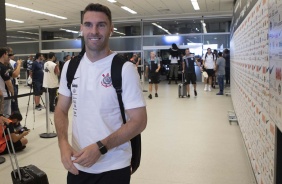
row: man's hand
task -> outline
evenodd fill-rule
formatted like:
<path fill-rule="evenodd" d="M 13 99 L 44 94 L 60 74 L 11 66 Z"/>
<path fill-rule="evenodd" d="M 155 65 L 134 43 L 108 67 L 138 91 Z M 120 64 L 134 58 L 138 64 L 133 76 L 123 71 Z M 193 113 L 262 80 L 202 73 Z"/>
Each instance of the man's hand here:
<path fill-rule="evenodd" d="M 30 130 L 26 131 L 25 131 L 21 134 L 24 136 L 28 135 L 30 131 Z"/>
<path fill-rule="evenodd" d="M 19 59 L 18 61 L 17 59 L 17 66 L 21 66 L 22 60 L 23 59 Z"/>
<path fill-rule="evenodd" d="M 90 167 L 97 162 L 98 159 L 100 158 L 101 154 L 99 150 L 98 145 L 95 143 L 96 144 L 92 144 L 86 147 L 80 151 L 73 155 L 76 159 L 73 162 L 78 164 L 84 167 Z"/>
<path fill-rule="evenodd" d="M 70 143 L 61 143 L 60 146 L 61 156 L 61 160 L 66 170 L 67 170 L 73 174 L 78 176 L 79 172 L 75 166 L 74 165 L 72 159 L 71 161 L 71 157 L 75 155 L 75 151 L 74 150 L 69 144 Z"/>

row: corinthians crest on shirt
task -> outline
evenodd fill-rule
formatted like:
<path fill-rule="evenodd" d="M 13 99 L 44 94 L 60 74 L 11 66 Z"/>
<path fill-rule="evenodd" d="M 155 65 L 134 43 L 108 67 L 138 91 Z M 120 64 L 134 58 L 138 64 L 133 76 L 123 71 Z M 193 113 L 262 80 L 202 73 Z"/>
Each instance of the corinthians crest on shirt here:
<path fill-rule="evenodd" d="M 105 74 L 107 75 L 103 74 L 102 75 L 103 78 L 101 82 L 102 86 L 106 87 L 110 87 L 112 84 L 112 80 L 109 73 Z"/>

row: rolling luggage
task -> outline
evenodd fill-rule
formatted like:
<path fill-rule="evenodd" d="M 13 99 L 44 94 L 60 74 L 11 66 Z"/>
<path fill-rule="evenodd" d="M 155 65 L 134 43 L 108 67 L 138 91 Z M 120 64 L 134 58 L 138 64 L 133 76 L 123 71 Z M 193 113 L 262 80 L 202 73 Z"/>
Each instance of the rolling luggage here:
<path fill-rule="evenodd" d="M 178 93 L 179 99 L 180 97 L 184 98 L 184 96 L 187 96 L 187 91 L 184 77 L 184 73 L 182 73 L 182 81 L 179 85 L 178 83 Z"/>
<path fill-rule="evenodd" d="M 10 140 L 12 151 L 10 149 L 8 145 L 8 141 L 6 137 L 5 131 L 3 125 L 2 127 L 3 131 L 9 154 L 10 159 L 11 163 L 13 169 L 11 173 L 11 176 L 13 184 L 49 184 L 47 176 L 45 172 L 41 170 L 37 167 L 33 165 L 23 166 L 25 167 L 19 167 L 15 151 L 11 137 L 10 132 L 8 127 L 7 129 L 8 135 Z M 14 162 L 12 161 L 12 154 L 14 158 L 14 161 Z M 15 170 L 14 164 L 15 161 L 16 168 Z"/>

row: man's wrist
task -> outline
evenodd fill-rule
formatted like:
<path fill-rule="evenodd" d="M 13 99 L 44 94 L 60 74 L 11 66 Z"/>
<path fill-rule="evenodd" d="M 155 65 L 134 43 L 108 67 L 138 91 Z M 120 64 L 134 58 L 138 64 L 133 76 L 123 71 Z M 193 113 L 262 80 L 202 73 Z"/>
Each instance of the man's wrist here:
<path fill-rule="evenodd" d="M 102 155 L 106 154 L 108 151 L 108 150 L 104 144 L 100 141 L 99 140 L 96 144 L 98 145 L 99 150 Z"/>

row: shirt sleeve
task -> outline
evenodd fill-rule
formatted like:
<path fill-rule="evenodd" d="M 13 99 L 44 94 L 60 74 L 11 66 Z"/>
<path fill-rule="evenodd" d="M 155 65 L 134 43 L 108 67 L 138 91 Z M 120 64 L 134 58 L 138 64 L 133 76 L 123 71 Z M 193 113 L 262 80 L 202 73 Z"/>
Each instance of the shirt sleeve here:
<path fill-rule="evenodd" d="M 124 105 L 124 107 L 126 110 L 135 108 L 142 107 L 146 106 L 145 100 L 143 94 L 143 92 L 141 86 L 138 72 L 132 64 L 128 62 L 126 62 L 123 67 L 122 72 L 122 88 L 123 92 L 122 93 L 122 97 Z"/>
<path fill-rule="evenodd" d="M 5 81 L 10 80 L 10 77 L 13 71 L 9 70 L 8 68 L 2 67 L 1 68 L 1 73 L 0 74 L 3 80 Z"/>

